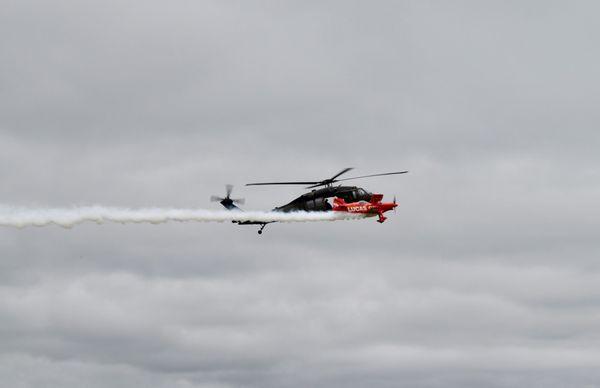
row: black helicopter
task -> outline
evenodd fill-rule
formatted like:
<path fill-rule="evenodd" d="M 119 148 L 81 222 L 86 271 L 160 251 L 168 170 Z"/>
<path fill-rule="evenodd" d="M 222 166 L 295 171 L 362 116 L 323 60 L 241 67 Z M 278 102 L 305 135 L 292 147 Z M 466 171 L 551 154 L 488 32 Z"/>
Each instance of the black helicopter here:
<path fill-rule="evenodd" d="M 245 186 L 284 185 L 310 185 L 305 188 L 313 190 L 296 198 L 287 204 L 271 209 L 275 212 L 314 211 L 331 211 L 332 207 L 327 198 L 335 197 L 340 198 L 347 202 L 370 201 L 374 194 L 360 187 L 354 186 L 334 186 L 334 183 L 356 179 L 381 176 L 404 174 L 409 171 L 404 171 L 373 174 L 342 179 L 336 179 L 354 168 L 346 168 L 341 171 L 330 178 L 319 181 L 264 182 L 256 183 L 249 183 Z M 219 203 L 229 210 L 242 210 L 234 204 L 243 204 L 245 199 L 234 199 L 230 198 L 233 187 L 232 185 L 226 185 L 226 197 L 211 196 L 211 201 Z M 258 234 L 261 234 L 266 225 L 273 222 L 245 221 L 231 221 L 240 225 L 261 225 Z"/>

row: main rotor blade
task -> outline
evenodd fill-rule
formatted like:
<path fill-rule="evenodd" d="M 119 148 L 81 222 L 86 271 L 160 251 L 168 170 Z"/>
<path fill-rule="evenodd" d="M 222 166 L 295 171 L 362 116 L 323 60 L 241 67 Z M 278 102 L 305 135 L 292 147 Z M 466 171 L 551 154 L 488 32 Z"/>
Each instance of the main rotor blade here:
<path fill-rule="evenodd" d="M 225 199 L 214 195 L 210 197 L 210 201 L 215 202 L 219 202 Z"/>
<path fill-rule="evenodd" d="M 345 181 L 354 179 L 358 179 L 363 178 L 380 176 L 395 175 L 408 173 L 408 171 L 399 171 L 401 172 L 396 172 L 384 173 L 367 175 L 348 178 L 337 180 L 335 181 Z"/>
<path fill-rule="evenodd" d="M 348 172 L 349 171 L 355 169 L 353 168 L 345 168 L 331 178 L 318 182 L 316 182 L 310 186 L 306 187 L 308 189 L 316 188 L 316 187 L 329 185 L 339 180 L 336 179 L 336 178 Z"/>
<path fill-rule="evenodd" d="M 226 187 L 226 198 L 229 198 L 233 189 L 233 185 L 229 184 L 227 184 Z"/>
<path fill-rule="evenodd" d="M 231 199 L 232 202 L 238 204 L 242 205 L 245 204 L 245 199 L 243 198 L 240 198 L 236 199 Z"/>
<path fill-rule="evenodd" d="M 256 183 L 252 183 L 246 184 L 246 186 L 250 186 L 267 185 L 307 185 L 321 183 L 319 182 L 313 181 L 311 182 L 280 182 Z"/>
<path fill-rule="evenodd" d="M 328 180 L 332 181 L 336 180 L 335 179 L 343 174 L 347 173 L 349 171 L 355 169 L 353 168 L 345 168 L 337 174 L 333 176 L 333 177 Z"/>

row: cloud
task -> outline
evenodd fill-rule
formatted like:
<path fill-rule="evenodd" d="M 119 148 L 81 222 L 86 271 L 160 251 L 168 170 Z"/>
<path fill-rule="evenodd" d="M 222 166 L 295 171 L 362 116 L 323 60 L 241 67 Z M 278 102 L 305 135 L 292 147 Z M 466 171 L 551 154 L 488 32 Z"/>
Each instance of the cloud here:
<path fill-rule="evenodd" d="M 363 174 L 408 169 L 409 175 L 359 181 L 368 190 L 398 197 L 398 211 L 382 226 L 373 221 L 276 225 L 259 238 L 254 231 L 228 224 L 82 225 L 69 231 L 58 228 L 0 229 L 0 373 L 10 386 L 95 386 L 212 387 L 387 386 L 427 387 L 594 386 L 598 383 L 598 217 L 598 78 L 597 5 L 590 2 L 568 7 L 558 2 L 509 4 L 394 2 L 298 2 L 257 4 L 205 2 L 48 2 L 7 0 L 0 18 L 0 203 L 23 207 L 61 208 L 99 204 L 116 207 L 204 208 L 225 183 L 233 183 L 252 209 L 273 209 L 303 192 L 295 187 L 247 188 L 244 183 L 266 179 L 323 179 L 348 166 Z"/>

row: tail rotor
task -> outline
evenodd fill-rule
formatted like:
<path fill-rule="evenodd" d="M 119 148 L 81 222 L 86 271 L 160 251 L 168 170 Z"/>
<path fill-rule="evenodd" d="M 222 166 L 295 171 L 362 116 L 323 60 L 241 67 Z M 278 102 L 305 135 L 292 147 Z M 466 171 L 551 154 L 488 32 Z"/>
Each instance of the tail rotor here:
<path fill-rule="evenodd" d="M 227 183 L 226 188 L 226 196 L 224 197 L 215 196 L 215 195 L 211 196 L 210 199 L 211 202 L 218 202 L 228 209 L 235 208 L 234 204 L 244 204 L 246 199 L 240 198 L 233 199 L 230 197 L 233 189 L 233 185 Z"/>

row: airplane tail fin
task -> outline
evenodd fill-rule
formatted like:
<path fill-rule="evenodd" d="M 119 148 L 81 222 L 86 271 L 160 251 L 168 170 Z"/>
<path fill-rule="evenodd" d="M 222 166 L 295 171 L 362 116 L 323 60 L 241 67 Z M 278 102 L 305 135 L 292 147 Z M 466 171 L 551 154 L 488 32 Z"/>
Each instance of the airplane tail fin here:
<path fill-rule="evenodd" d="M 333 201 L 334 206 L 341 206 L 346 204 L 345 200 L 343 198 L 335 197 Z"/>

